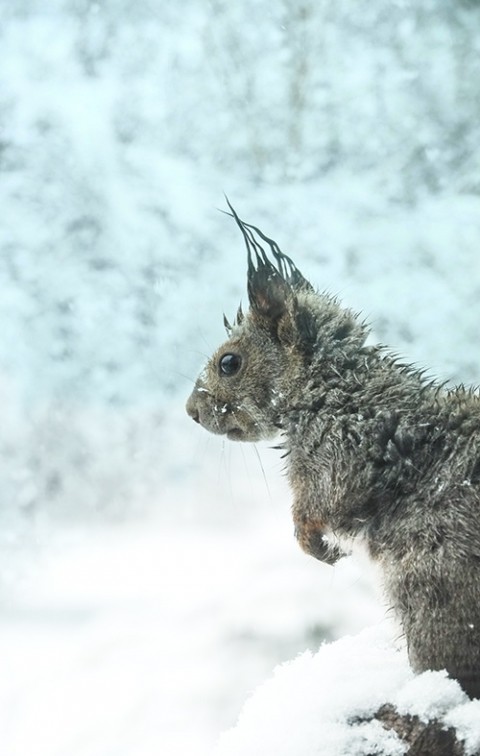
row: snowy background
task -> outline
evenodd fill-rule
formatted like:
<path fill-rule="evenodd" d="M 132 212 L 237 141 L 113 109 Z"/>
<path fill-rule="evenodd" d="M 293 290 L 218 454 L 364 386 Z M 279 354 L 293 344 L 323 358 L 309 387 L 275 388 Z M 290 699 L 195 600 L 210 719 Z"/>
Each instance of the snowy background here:
<path fill-rule="evenodd" d="M 209 436 L 186 417 L 183 406 L 199 367 L 223 336 L 222 313 L 232 316 L 245 293 L 245 252 L 236 226 L 222 213 L 225 191 L 242 217 L 274 237 L 313 283 L 336 294 L 372 321 L 375 337 L 442 379 L 470 383 L 480 382 L 480 151 L 480 4 L 473 0 L 345 0 L 334 2 L 311 0 L 187 0 L 183 2 L 54 0 L 42 6 L 30 0 L 0 0 L 0 391 L 2 406 L 0 437 L 0 738 L 5 756 L 170 756 L 209 753 L 219 734 L 234 723 L 246 696 L 282 661 L 376 622 L 385 610 L 360 568 L 345 559 L 333 570 L 301 554 L 292 536 L 288 493 L 277 454 L 267 448 L 242 447 Z"/>

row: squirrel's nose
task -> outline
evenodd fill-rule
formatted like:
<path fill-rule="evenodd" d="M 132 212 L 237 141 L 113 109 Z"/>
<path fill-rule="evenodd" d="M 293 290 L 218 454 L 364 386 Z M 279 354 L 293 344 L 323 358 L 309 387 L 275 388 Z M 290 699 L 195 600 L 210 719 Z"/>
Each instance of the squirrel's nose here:
<path fill-rule="evenodd" d="M 199 411 L 198 410 L 193 399 L 193 396 L 190 396 L 187 402 L 186 407 L 186 412 L 196 423 L 200 423 Z"/>

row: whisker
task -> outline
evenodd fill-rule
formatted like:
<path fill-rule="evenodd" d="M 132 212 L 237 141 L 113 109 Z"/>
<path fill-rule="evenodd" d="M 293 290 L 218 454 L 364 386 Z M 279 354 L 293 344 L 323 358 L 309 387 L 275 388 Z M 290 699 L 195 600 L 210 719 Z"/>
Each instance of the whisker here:
<path fill-rule="evenodd" d="M 193 379 L 189 376 L 186 375 L 179 371 L 174 371 L 170 370 L 169 372 L 173 373 L 174 374 L 183 378 L 189 382 L 193 384 L 195 384 L 195 379 Z"/>
<path fill-rule="evenodd" d="M 268 483 L 261 457 L 256 444 L 253 444 L 253 448 L 260 466 L 265 485 L 270 503 L 274 504 L 270 489 Z"/>
<path fill-rule="evenodd" d="M 209 360 L 212 353 L 210 350 L 210 354 L 205 353 L 197 349 L 188 349 L 189 352 L 200 356 L 207 361 Z M 206 342 L 205 342 L 207 346 L 208 348 L 208 343 Z"/>
<path fill-rule="evenodd" d="M 220 489 L 224 487 L 225 478 L 228 489 L 230 503 L 234 501 L 234 496 L 230 471 L 231 467 L 230 461 L 231 449 L 230 444 L 228 447 L 228 456 L 227 454 L 225 440 L 222 439 L 221 458 L 221 463 L 219 467 L 218 479 L 217 484 Z"/>
<path fill-rule="evenodd" d="M 206 346 L 209 352 L 209 356 L 202 353 L 201 354 L 208 359 L 209 357 L 212 353 L 214 351 L 212 347 L 208 342 L 203 332 L 200 332 L 200 337 Z"/>
<path fill-rule="evenodd" d="M 195 386 L 195 380 L 189 376 L 179 371 L 175 370 L 169 369 L 167 374 L 178 376 L 182 378 Z M 153 375 L 160 380 L 163 379 L 163 373 L 158 370 L 152 362 L 148 360 L 145 363 Z"/>

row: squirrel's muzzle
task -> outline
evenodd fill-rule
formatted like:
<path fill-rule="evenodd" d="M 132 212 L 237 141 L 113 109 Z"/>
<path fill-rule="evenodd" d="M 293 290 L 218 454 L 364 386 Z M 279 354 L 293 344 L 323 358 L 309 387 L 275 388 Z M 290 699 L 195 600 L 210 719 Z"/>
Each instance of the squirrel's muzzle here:
<path fill-rule="evenodd" d="M 200 416 L 199 411 L 196 405 L 194 394 L 192 393 L 187 401 L 186 406 L 186 412 L 196 423 L 200 423 Z"/>

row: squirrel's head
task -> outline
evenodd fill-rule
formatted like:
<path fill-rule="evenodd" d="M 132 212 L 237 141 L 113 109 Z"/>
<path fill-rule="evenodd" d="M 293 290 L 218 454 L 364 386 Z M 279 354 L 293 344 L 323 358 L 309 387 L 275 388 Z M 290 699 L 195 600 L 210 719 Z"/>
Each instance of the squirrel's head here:
<path fill-rule="evenodd" d="M 292 403 L 292 394 L 305 379 L 305 367 L 311 365 L 319 346 L 319 331 L 323 329 L 324 335 L 331 333 L 333 339 L 346 339 L 357 324 L 349 311 L 341 309 L 331 298 L 318 295 L 296 267 L 292 260 L 281 252 L 277 244 L 255 227 L 241 221 L 229 202 L 231 213 L 241 230 L 246 244 L 248 256 L 248 295 L 250 307 L 245 316 L 240 306 L 233 326 L 223 317 L 229 339 L 212 355 L 197 381 L 186 406 L 187 412 L 194 420 L 213 433 L 226 435 L 231 440 L 256 441 L 274 436 L 282 425 L 281 418 Z M 260 242 L 268 244 L 272 260 L 268 256 Z"/>

